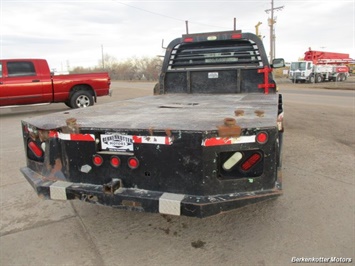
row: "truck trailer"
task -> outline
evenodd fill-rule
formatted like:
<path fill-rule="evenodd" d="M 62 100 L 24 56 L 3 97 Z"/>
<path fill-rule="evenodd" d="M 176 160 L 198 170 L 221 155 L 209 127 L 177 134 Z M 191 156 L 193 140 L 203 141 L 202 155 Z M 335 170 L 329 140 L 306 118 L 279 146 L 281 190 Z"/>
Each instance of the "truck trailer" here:
<path fill-rule="evenodd" d="M 154 95 L 38 117 L 25 119 L 22 123 L 23 137 L 27 163 L 20 171 L 41 198 L 56 200 L 71 200 L 78 199 L 88 202 L 123 209 L 172 215 L 182 215 L 202 218 L 268 199 L 274 198 L 282 194 L 281 164 L 283 132 L 283 108 L 282 95 L 278 93 L 272 74 L 272 68 L 285 66 L 283 59 L 276 59 L 270 65 L 262 41 L 255 34 L 238 31 L 186 34 L 172 41 L 167 47 L 158 84 L 154 87 Z"/>

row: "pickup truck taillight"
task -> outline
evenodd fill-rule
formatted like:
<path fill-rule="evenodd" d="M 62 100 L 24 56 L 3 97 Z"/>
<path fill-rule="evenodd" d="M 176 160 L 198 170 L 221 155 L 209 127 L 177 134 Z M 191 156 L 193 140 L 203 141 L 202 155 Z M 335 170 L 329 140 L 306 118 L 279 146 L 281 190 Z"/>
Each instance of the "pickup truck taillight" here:
<path fill-rule="evenodd" d="M 37 158 L 41 158 L 43 156 L 43 152 L 42 148 L 37 145 L 34 141 L 30 141 L 28 144 L 28 147 L 32 154 L 36 156 Z"/>
<path fill-rule="evenodd" d="M 121 164 L 121 160 L 116 156 L 112 156 L 110 160 L 111 167 L 112 165 L 114 168 L 118 168 Z"/>
<path fill-rule="evenodd" d="M 223 180 L 232 179 L 251 178 L 255 178 L 261 176 L 263 172 L 264 164 L 264 153 L 260 150 L 240 150 L 242 151 L 230 152 L 228 151 L 219 153 L 219 178 Z"/>
<path fill-rule="evenodd" d="M 259 132 L 256 136 L 256 141 L 260 144 L 265 144 L 268 140 L 268 134 L 266 132 L 262 131 L 263 132 Z"/>
<path fill-rule="evenodd" d="M 38 141 L 40 140 L 35 140 L 29 139 L 27 145 L 27 157 L 32 160 L 40 162 L 43 162 L 44 160 L 44 152 L 45 144 Z"/>
<path fill-rule="evenodd" d="M 99 155 L 94 155 L 93 158 L 93 162 L 95 166 L 101 166 L 103 162 L 103 158 Z"/>
<path fill-rule="evenodd" d="M 139 160 L 135 157 L 130 157 L 129 159 L 128 157 L 127 163 L 128 167 L 133 170 L 138 168 L 139 166 Z M 95 166 L 99 166 L 103 165 L 104 161 L 104 160 L 102 156 L 98 154 L 95 154 L 92 158 L 93 163 Z M 110 165 L 115 168 L 116 168 L 120 167 L 121 163 L 121 159 L 120 158 L 116 156 L 112 156 L 110 159 Z"/>
<path fill-rule="evenodd" d="M 137 158 L 136 157 L 132 157 L 128 159 L 128 165 L 131 169 L 135 169 L 138 168 L 139 164 L 139 162 Z"/>
<path fill-rule="evenodd" d="M 260 161 L 261 157 L 260 153 L 257 152 L 253 154 L 241 165 L 241 169 L 244 171 L 248 171 L 250 169 Z"/>
<path fill-rule="evenodd" d="M 42 162 L 44 161 L 45 147 L 45 143 L 48 138 L 48 133 L 50 133 L 46 130 L 40 130 L 34 127 L 27 125 L 23 127 L 24 136 L 27 140 L 27 144 L 25 148 L 27 153 L 27 157 L 31 160 Z"/>

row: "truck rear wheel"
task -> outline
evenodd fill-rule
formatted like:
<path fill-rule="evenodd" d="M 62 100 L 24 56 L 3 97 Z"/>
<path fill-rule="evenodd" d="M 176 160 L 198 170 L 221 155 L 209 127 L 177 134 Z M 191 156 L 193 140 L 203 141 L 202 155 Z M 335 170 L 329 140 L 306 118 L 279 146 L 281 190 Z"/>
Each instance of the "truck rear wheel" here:
<path fill-rule="evenodd" d="M 316 83 L 321 83 L 323 80 L 322 76 L 320 75 L 316 75 L 315 80 Z"/>
<path fill-rule="evenodd" d="M 70 103 L 71 108 L 83 108 L 91 106 L 94 104 L 93 97 L 89 91 L 81 90 L 77 91 L 71 96 Z"/>

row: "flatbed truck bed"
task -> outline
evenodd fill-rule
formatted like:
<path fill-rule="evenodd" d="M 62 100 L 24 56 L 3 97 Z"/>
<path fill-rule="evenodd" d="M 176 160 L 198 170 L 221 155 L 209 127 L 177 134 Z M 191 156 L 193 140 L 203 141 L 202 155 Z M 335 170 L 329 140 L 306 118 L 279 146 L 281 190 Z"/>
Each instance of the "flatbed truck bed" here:
<path fill-rule="evenodd" d="M 56 200 L 68 200 L 79 199 L 87 202 L 136 211 L 197 217 L 202 218 L 282 195 L 281 163 L 283 131 L 283 110 L 282 95 L 278 93 L 271 72 L 273 67 L 284 66 L 283 60 L 268 62 L 261 40 L 253 34 L 232 31 L 226 32 L 185 35 L 172 41 L 167 48 L 158 85 L 153 88 L 154 96 L 149 96 L 32 118 L 21 121 L 27 164 L 20 170 L 41 198 Z"/>
<path fill-rule="evenodd" d="M 82 130 L 92 128 L 102 128 L 115 130 L 117 128 L 129 130 L 164 130 L 168 129 L 173 130 L 198 131 L 216 131 L 218 126 L 222 125 L 224 119 L 228 117 L 236 117 L 237 123 L 243 128 L 256 127 L 270 127 L 274 126 L 278 113 L 278 105 L 279 97 L 276 93 L 272 95 L 256 94 L 212 95 L 201 95 L 169 94 L 167 95 L 148 96 L 127 100 L 119 101 L 98 106 L 94 109 L 83 109 L 68 111 L 61 113 L 57 113 L 54 117 L 52 114 L 25 120 L 30 124 L 46 129 L 58 128 L 66 126 L 66 120 L 71 117 L 74 117 Z M 244 115 L 235 116 L 235 110 L 242 110 Z M 50 123 L 43 124 L 43 121 L 50 121 Z M 254 111 L 262 111 L 261 115 Z"/>

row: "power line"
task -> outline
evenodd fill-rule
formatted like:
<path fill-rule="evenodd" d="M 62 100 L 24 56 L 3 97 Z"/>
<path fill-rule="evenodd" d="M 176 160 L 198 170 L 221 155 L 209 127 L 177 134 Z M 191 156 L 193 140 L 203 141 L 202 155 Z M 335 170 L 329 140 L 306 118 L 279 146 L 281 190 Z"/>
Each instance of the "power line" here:
<path fill-rule="evenodd" d="M 163 14 L 148 10 L 138 7 L 134 6 L 121 2 L 113 0 L 115 3 L 119 4 L 132 8 L 148 13 L 159 16 L 182 22 L 186 22 L 187 21 L 190 23 L 203 26 L 213 27 L 218 28 L 227 29 L 227 27 L 224 27 L 212 25 L 196 22 L 191 21 L 184 19 L 174 17 Z"/>
<path fill-rule="evenodd" d="M 166 15 L 151 11 L 138 7 L 130 5 L 127 4 L 122 2 L 114 1 L 115 2 L 118 4 L 124 5 L 128 7 L 132 8 L 145 12 L 160 16 L 175 20 L 180 21 L 186 21 L 182 19 L 181 19 Z"/>

